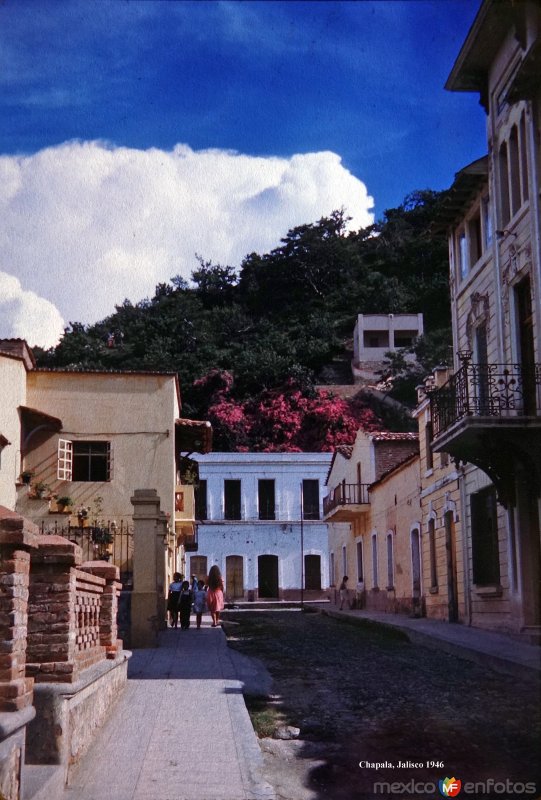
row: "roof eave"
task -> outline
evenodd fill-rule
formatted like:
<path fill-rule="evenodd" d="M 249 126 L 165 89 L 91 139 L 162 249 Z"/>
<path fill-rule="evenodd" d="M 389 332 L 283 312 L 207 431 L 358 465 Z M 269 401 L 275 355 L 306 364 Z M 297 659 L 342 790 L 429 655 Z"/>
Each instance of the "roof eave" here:
<path fill-rule="evenodd" d="M 486 0 L 481 5 L 445 84 L 445 88 L 450 91 L 473 92 L 485 92 L 488 78 L 488 72 L 496 54 L 514 21 L 514 11 L 508 0 Z"/>

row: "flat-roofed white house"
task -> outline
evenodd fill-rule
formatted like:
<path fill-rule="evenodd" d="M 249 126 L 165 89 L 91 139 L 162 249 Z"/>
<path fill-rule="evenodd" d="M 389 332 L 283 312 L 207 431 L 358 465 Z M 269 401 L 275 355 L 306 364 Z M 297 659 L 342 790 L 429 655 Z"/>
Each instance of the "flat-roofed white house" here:
<path fill-rule="evenodd" d="M 249 453 L 212 453 L 191 456 L 199 464 L 199 485 L 196 491 L 197 551 L 187 554 L 187 567 L 189 574 L 204 578 L 214 563 L 218 565 L 224 578 L 227 600 L 268 598 L 290 600 L 299 599 L 302 584 L 305 599 L 325 598 L 328 587 L 328 565 L 327 526 L 323 520 L 322 504 L 326 477 L 332 458 L 332 453 Z"/>
<path fill-rule="evenodd" d="M 354 330 L 353 341 L 354 354 L 353 363 L 354 375 L 360 378 L 371 374 L 383 364 L 387 352 L 393 352 L 402 348 L 411 347 L 415 340 L 423 334 L 423 313 L 405 314 L 394 314 L 358 314 Z"/>

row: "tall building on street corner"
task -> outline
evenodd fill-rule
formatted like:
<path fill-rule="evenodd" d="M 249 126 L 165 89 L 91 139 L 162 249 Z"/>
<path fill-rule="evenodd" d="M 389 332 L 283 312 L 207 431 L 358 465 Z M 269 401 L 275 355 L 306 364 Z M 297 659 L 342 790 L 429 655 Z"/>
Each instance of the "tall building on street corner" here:
<path fill-rule="evenodd" d="M 460 170 L 449 192 L 440 222 L 448 230 L 453 334 L 455 355 L 453 375 L 430 391 L 430 419 L 433 453 L 447 453 L 459 468 L 462 496 L 461 524 L 465 532 L 464 571 L 466 617 L 473 625 L 522 634 L 528 641 L 541 641 L 541 555 L 540 532 L 541 454 L 541 222 L 540 210 L 541 164 L 541 4 L 533 1 L 484 0 L 445 85 L 451 91 L 477 92 L 487 115 L 487 156 Z"/>

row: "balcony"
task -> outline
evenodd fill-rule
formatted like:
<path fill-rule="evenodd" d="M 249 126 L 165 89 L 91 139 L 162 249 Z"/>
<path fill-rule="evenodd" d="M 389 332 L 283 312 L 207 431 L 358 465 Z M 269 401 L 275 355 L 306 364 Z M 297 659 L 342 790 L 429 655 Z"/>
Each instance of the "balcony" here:
<path fill-rule="evenodd" d="M 455 460 L 474 464 L 486 472 L 497 486 L 500 500 L 505 506 L 512 498 L 513 473 L 518 462 L 535 481 L 541 469 L 540 457 L 541 443 L 541 365 L 535 364 L 528 368 L 518 364 L 473 364 L 468 359 L 444 385 L 430 392 L 431 413 L 433 437 L 432 450 L 448 452 Z"/>
<path fill-rule="evenodd" d="M 325 521 L 340 522 L 351 522 L 356 516 L 369 510 L 370 506 L 369 491 L 369 484 L 351 484 L 341 483 L 323 500 L 324 517 Z"/>

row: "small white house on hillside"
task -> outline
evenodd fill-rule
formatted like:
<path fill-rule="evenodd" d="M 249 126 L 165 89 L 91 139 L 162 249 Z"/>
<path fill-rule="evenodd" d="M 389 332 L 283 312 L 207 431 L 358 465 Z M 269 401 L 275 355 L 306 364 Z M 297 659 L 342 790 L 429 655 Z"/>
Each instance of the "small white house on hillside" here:
<path fill-rule="evenodd" d="M 268 598 L 281 599 L 299 599 L 302 584 L 307 600 L 325 596 L 328 585 L 328 561 L 327 526 L 323 519 L 322 501 L 325 490 L 325 481 L 332 457 L 332 453 L 210 453 L 193 457 L 199 464 L 199 486 L 197 490 L 196 517 L 198 521 L 197 538 L 197 551 L 187 555 L 187 569 L 190 575 L 206 576 L 211 566 L 217 564 L 223 572 L 227 600 Z"/>

